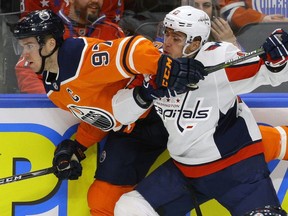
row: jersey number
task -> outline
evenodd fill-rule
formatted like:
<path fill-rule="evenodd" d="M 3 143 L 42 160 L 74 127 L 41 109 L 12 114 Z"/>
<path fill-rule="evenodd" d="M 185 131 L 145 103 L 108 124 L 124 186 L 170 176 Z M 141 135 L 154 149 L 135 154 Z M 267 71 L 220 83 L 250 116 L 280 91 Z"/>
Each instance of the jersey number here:
<path fill-rule="evenodd" d="M 102 66 L 106 66 L 108 65 L 110 61 L 110 57 L 109 52 L 105 51 L 98 51 L 100 50 L 99 46 L 102 44 L 106 46 L 112 47 L 112 43 L 111 41 L 107 41 L 105 42 L 94 45 L 92 49 L 95 52 L 92 55 L 92 57 L 91 62 L 93 66 L 97 67 Z"/>

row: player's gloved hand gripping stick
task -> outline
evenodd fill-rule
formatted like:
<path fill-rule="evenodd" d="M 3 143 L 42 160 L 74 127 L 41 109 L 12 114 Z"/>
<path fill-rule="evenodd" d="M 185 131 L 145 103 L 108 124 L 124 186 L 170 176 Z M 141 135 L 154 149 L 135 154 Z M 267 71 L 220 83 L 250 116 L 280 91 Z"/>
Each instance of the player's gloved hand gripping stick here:
<path fill-rule="evenodd" d="M 156 77 L 156 83 L 158 87 L 165 87 L 171 90 L 176 91 L 177 95 L 183 93 L 189 90 L 193 90 L 199 87 L 196 85 L 188 85 L 192 83 L 197 84 L 200 80 L 204 80 L 204 77 L 208 75 L 207 71 L 205 71 L 204 65 L 199 61 L 192 58 L 182 58 L 174 59 L 166 55 L 162 55 L 158 62 L 158 69 Z"/>
<path fill-rule="evenodd" d="M 268 69 L 272 72 L 278 72 L 282 70 L 285 66 L 287 62 L 288 58 L 288 34 L 282 29 L 276 29 L 266 40 L 262 46 L 265 52 L 261 55 L 260 56 L 265 62 L 266 65 Z"/>
<path fill-rule="evenodd" d="M 87 148 L 82 145 L 75 140 L 75 141 L 67 139 L 61 142 L 57 147 L 54 153 L 53 164 L 55 168 L 54 174 L 61 180 L 66 179 L 75 180 L 79 178 L 82 174 L 82 166 L 80 162 L 86 158 L 84 152 Z"/>
<path fill-rule="evenodd" d="M 269 67 L 273 67 L 274 69 L 278 67 L 281 67 L 287 62 L 288 58 L 288 34 L 282 29 L 276 29 L 276 30 L 272 32 L 272 34 L 268 37 L 260 48 L 253 51 L 247 53 L 243 56 L 240 57 L 236 59 L 232 59 L 214 66 L 208 67 L 204 69 L 209 73 L 207 74 L 209 74 L 221 69 L 226 68 L 249 59 L 254 57 L 259 56 L 264 60 L 266 65 Z"/>
<path fill-rule="evenodd" d="M 82 172 L 82 167 L 80 163 L 86 157 L 84 152 L 87 148 L 83 146 L 76 141 L 68 140 L 63 140 L 57 147 L 54 153 L 53 166 L 51 167 L 22 174 L 13 175 L 8 177 L 0 178 L 0 185 L 14 182 L 31 178 L 49 174 L 54 173 L 59 180 L 68 179 L 72 180 L 77 179 L 81 176 Z"/>
<path fill-rule="evenodd" d="M 212 73 L 221 69 L 226 68 L 249 59 L 253 57 L 260 56 L 264 60 L 267 67 L 271 72 L 277 72 L 283 69 L 287 62 L 288 58 L 288 34 L 282 29 L 276 29 L 265 41 L 262 46 L 262 47 L 246 54 L 236 59 L 232 59 L 214 66 L 209 67 L 205 68 L 202 63 L 196 60 L 189 58 L 185 58 L 173 59 L 169 57 L 164 55 L 160 58 L 158 70 L 156 80 L 157 86 L 164 86 L 171 89 L 176 91 L 178 93 L 182 93 L 188 90 L 193 90 L 198 88 L 196 84 L 206 76 L 210 73 Z"/>

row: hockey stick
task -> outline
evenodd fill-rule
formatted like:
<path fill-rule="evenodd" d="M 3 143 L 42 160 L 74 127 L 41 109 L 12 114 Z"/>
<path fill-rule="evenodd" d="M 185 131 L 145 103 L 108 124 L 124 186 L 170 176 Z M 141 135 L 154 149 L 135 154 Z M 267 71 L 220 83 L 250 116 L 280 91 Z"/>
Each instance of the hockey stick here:
<path fill-rule="evenodd" d="M 212 66 L 206 67 L 205 70 L 209 74 L 219 70 L 222 69 L 226 68 L 244 61 L 249 59 L 260 55 L 266 52 L 264 50 L 262 47 L 260 48 L 250 52 L 245 53 L 243 56 L 239 56 L 239 57 L 235 59 L 231 59 L 225 62 Z M 193 83 L 189 83 L 191 84 L 186 85 L 192 89 L 198 89 L 197 84 Z"/>
<path fill-rule="evenodd" d="M 40 176 L 50 174 L 54 172 L 54 168 L 52 167 L 48 167 L 50 168 L 47 168 L 39 170 L 26 173 L 22 174 L 15 175 L 3 178 L 0 179 L 0 185 L 8 183 L 10 183 L 18 181 L 23 180 Z"/>
<path fill-rule="evenodd" d="M 235 59 L 231 59 L 225 62 L 209 67 L 208 66 L 205 70 L 209 73 L 207 74 L 212 73 L 218 70 L 229 67 L 236 64 L 244 61 L 249 59 L 260 55 L 266 52 L 264 50 L 261 46 L 261 48 L 255 50 L 244 54 L 243 56 L 239 56 L 239 57 Z"/>

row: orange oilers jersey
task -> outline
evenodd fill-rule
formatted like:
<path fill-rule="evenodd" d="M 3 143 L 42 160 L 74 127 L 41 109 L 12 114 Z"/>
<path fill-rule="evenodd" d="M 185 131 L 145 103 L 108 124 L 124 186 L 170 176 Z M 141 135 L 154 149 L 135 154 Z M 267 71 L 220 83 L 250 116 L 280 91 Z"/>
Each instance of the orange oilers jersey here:
<path fill-rule="evenodd" d="M 62 9 L 57 13 L 62 20 L 63 20 L 65 29 L 64 38 L 83 36 L 92 37 L 98 38 L 104 40 L 111 40 L 124 37 L 125 35 L 121 28 L 117 24 L 104 20 L 105 21 L 98 20 L 100 21 L 94 23 L 89 26 L 85 25 L 81 25 L 74 22 L 68 17 L 64 14 L 67 14 Z M 25 66 L 26 62 L 23 58 L 20 58 L 15 68 L 18 85 L 20 92 L 25 93 L 45 93 L 44 87 L 41 79 L 38 79 L 37 75 L 27 66 Z"/>
<path fill-rule="evenodd" d="M 69 111 L 86 124 L 80 125 L 78 130 L 87 131 L 87 123 L 90 127 L 94 127 L 104 131 L 108 131 L 112 129 L 117 130 L 120 125 L 114 117 L 112 110 L 112 98 L 117 91 L 125 87 L 132 77 L 138 74 L 156 74 L 158 66 L 158 61 L 161 55 L 158 50 L 151 41 L 141 36 L 127 37 L 109 41 L 105 41 L 94 38 L 82 37 L 84 38 L 67 38 L 58 51 L 58 60 L 59 70 L 58 74 L 49 72 L 43 72 L 43 81 L 48 96 L 55 105 L 65 110 Z M 83 145 L 88 146 L 101 140 L 96 140 L 92 143 L 92 138 L 88 144 L 76 138 Z M 86 127 L 84 130 L 80 127 Z"/>

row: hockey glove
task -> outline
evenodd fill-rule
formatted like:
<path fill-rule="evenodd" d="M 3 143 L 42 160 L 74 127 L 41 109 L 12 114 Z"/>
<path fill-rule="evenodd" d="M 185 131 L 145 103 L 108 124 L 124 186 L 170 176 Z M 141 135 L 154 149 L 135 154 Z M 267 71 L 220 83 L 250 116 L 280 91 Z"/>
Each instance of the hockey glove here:
<path fill-rule="evenodd" d="M 179 94 L 186 92 L 190 90 L 194 90 L 198 88 L 197 84 L 200 80 L 204 80 L 204 76 L 207 76 L 208 74 L 204 69 L 204 65 L 200 62 L 194 59 L 190 58 L 185 58 L 173 59 L 166 55 L 162 55 L 158 62 L 158 69 L 156 77 L 156 82 L 157 86 L 162 87 L 167 87 L 172 90 L 175 90 Z"/>
<path fill-rule="evenodd" d="M 169 88 L 164 87 L 160 87 L 158 88 L 153 86 L 153 84 L 148 81 L 145 81 L 144 79 L 142 86 L 138 86 L 134 88 L 133 92 L 133 96 L 136 102 L 141 108 L 146 109 L 148 108 L 154 99 L 158 99 L 164 97 L 171 98 L 169 97 L 174 97 L 178 94 L 174 91 L 173 90 L 169 90 Z"/>
<path fill-rule="evenodd" d="M 266 66 L 269 70 L 273 72 L 277 72 L 281 70 L 282 70 L 286 63 L 288 58 L 288 34 L 282 29 L 276 29 L 266 40 L 262 46 L 265 51 L 265 53 L 259 56 L 265 61 Z"/>
<path fill-rule="evenodd" d="M 76 141 L 69 140 L 67 139 L 68 140 L 63 140 L 57 147 L 54 153 L 53 164 L 55 168 L 55 170 L 54 174 L 61 180 L 66 179 L 75 180 L 79 178 L 82 174 L 82 167 L 80 163 L 80 161 L 81 161 L 86 158 L 84 152 L 87 148 L 83 146 L 79 143 Z"/>

